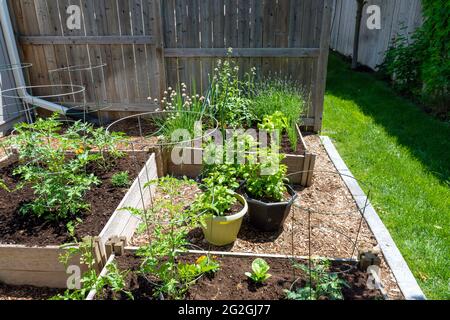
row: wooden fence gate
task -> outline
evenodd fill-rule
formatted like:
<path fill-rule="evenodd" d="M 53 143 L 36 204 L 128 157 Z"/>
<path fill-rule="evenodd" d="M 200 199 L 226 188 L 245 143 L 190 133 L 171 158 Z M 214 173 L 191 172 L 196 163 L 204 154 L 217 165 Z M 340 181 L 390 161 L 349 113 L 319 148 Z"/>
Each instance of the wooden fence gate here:
<path fill-rule="evenodd" d="M 24 61 L 32 63 L 30 82 L 34 85 L 57 84 L 81 84 L 86 86 L 86 98 L 89 105 L 95 107 L 108 107 L 108 111 L 127 111 L 140 112 L 153 110 L 158 107 L 147 97 L 159 98 L 167 86 L 175 86 L 180 82 L 195 83 L 199 89 L 204 90 L 217 59 L 225 57 L 230 46 L 242 69 L 247 69 L 254 65 L 264 75 L 277 73 L 298 81 L 310 95 L 310 106 L 305 117 L 305 125 L 312 127 L 317 131 L 321 128 L 330 32 L 332 5 L 332 0 L 96 0 L 9 0 L 10 9 Z M 68 66 L 91 66 L 96 68 L 75 68 L 70 71 L 51 71 Z M 76 98 L 68 96 L 63 102 L 68 105 L 81 103 Z M 79 28 L 71 28 L 70 23 L 75 24 L 79 12 Z"/>

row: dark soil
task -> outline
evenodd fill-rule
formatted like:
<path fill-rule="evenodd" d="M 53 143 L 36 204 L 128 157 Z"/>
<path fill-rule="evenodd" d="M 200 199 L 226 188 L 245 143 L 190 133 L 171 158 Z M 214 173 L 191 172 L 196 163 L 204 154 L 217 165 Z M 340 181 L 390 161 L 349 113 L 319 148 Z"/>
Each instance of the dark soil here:
<path fill-rule="evenodd" d="M 298 139 L 297 144 L 297 148 L 295 151 L 293 148 L 290 140 L 288 135 L 285 133 L 281 136 L 280 147 L 280 152 L 285 154 L 302 155 L 304 154 L 306 150 L 304 145 L 303 145 L 301 140 L 299 136 Z M 270 146 L 271 137 L 272 136 L 268 135 L 268 142 Z M 259 130 L 257 130 L 258 134 L 258 138 L 259 136 Z"/>
<path fill-rule="evenodd" d="M 283 134 L 281 141 L 280 147 L 281 152 L 287 154 L 302 155 L 306 152 L 305 147 L 302 143 L 300 137 L 298 140 L 297 145 L 297 149 L 294 151 L 291 145 L 291 143 L 287 134 Z"/>
<path fill-rule="evenodd" d="M 232 207 L 226 212 L 225 213 L 226 216 L 231 216 L 240 212 L 244 207 L 241 202 L 237 201 L 236 202 L 236 203 L 232 205 Z"/>
<path fill-rule="evenodd" d="M 29 185 L 20 190 L 10 193 L 0 187 L 0 243 L 7 244 L 19 244 L 33 246 L 58 245 L 72 241 L 66 227 L 66 222 L 50 222 L 32 215 L 22 215 L 18 212 L 21 206 L 33 200 L 35 194 Z M 137 176 L 148 157 L 146 153 L 136 153 L 136 157 L 129 155 L 114 161 L 112 169 L 105 169 L 98 166 L 91 166 L 86 169 L 90 173 L 94 173 L 101 181 L 100 185 L 92 187 L 85 196 L 86 202 L 90 204 L 90 211 L 81 213 L 79 217 L 84 221 L 75 228 L 75 235 L 79 240 L 87 236 L 97 236 L 101 231 L 127 192 L 127 188 L 114 188 L 111 183 L 111 177 L 117 172 L 128 171 L 132 182 Z M 12 174 L 16 164 L 0 169 L 0 181 L 3 180 L 10 189 L 14 189 L 19 181 L 19 177 Z"/>
<path fill-rule="evenodd" d="M 281 300 L 285 299 L 284 289 L 289 289 L 296 279 L 301 278 L 296 288 L 305 286 L 308 277 L 300 271 L 293 269 L 290 261 L 285 259 L 265 259 L 271 267 L 269 272 L 272 276 L 264 285 L 257 285 L 248 279 L 244 273 L 251 271 L 251 264 L 255 258 L 243 257 L 219 257 L 218 260 L 220 264 L 220 270 L 215 274 L 203 276 L 197 283 L 190 288 L 186 296 L 186 300 Z M 367 274 L 354 268 L 352 264 L 334 262 L 330 272 L 341 272 L 339 276 L 351 286 L 342 290 L 345 300 L 368 300 L 381 299 L 382 295 L 377 291 L 366 289 Z M 141 260 L 133 255 L 128 254 L 117 258 L 118 267 L 122 270 L 131 270 L 126 279 L 127 288 L 133 295 L 135 300 L 153 300 L 154 286 L 145 278 L 135 273 L 139 268 Z M 104 300 L 114 299 L 128 299 L 124 294 L 114 296 L 109 290 L 103 290 Z M 193 262 L 198 256 L 191 255 L 179 258 L 184 262 Z"/>
<path fill-rule="evenodd" d="M 56 295 L 64 293 L 64 290 L 60 289 L 43 288 L 30 286 L 11 286 L 0 283 L 0 300 L 47 300 Z"/>
<path fill-rule="evenodd" d="M 155 122 L 150 116 L 143 116 L 141 117 L 134 117 L 120 121 L 113 125 L 110 129 L 113 132 L 122 132 L 126 134 L 131 137 L 142 137 L 153 136 L 159 129 L 158 125 Z"/>

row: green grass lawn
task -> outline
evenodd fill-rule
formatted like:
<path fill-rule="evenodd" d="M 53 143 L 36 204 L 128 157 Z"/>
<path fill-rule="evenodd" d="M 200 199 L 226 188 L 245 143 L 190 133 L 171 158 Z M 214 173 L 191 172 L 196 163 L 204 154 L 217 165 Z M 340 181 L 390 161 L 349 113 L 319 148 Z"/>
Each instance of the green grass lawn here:
<path fill-rule="evenodd" d="M 372 202 L 414 274 L 428 299 L 450 299 L 450 127 L 449 123 L 441 122 L 424 113 L 416 106 L 404 98 L 397 96 L 387 83 L 379 80 L 372 74 L 351 71 L 350 66 L 339 56 L 331 53 L 325 103 L 323 135 L 328 135 L 333 139 L 341 155 L 356 178 L 370 185 Z"/>

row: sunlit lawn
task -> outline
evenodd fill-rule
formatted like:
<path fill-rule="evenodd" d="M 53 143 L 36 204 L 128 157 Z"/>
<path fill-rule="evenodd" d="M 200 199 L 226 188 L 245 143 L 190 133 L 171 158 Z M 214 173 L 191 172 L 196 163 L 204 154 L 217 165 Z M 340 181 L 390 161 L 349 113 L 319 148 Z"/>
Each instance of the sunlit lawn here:
<path fill-rule="evenodd" d="M 450 124 L 433 119 L 406 99 L 398 96 L 385 82 L 379 80 L 372 74 L 351 71 L 349 65 L 339 56 L 332 54 L 330 60 L 325 106 L 323 135 L 328 135 L 334 140 L 340 153 L 355 176 L 371 186 L 372 202 L 395 241 L 428 298 L 437 299 L 450 299 Z"/>

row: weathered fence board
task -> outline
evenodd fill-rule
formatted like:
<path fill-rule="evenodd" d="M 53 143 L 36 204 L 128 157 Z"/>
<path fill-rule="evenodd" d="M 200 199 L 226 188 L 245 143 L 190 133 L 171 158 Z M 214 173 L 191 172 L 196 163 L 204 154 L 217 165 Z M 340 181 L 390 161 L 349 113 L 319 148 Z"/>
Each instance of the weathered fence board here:
<path fill-rule="evenodd" d="M 23 54 L 23 60 L 32 63 L 31 81 L 32 85 L 43 84 L 76 84 L 86 86 L 86 94 L 87 103 L 94 105 L 121 103 L 125 105 L 129 103 L 143 104 L 151 94 L 158 98 L 164 82 L 164 69 L 160 66 L 163 62 L 161 50 L 157 51 L 156 46 L 161 46 L 161 26 L 153 26 L 160 22 L 157 1 L 143 0 L 62 0 L 58 1 L 28 0 L 13 1 L 9 0 L 10 13 L 14 18 L 16 28 Z M 66 20 L 69 16 L 67 10 L 70 5 L 78 5 L 81 9 L 81 29 L 68 29 Z M 104 65 L 104 67 L 70 72 L 66 70 L 55 72 L 48 71 L 75 65 L 96 66 Z M 67 96 L 62 102 L 82 103 L 79 98 Z"/>
<path fill-rule="evenodd" d="M 226 56 L 227 48 L 235 48 L 233 56 L 244 71 L 255 65 L 263 75 L 279 74 L 295 79 L 310 96 L 310 105 L 306 117 L 315 130 L 320 130 L 326 65 L 328 50 L 331 0 L 164 0 L 64 0 L 56 1 L 34 0 L 8 1 L 25 61 L 33 63 L 31 84 L 80 84 L 86 86 L 85 98 L 90 106 L 123 104 L 122 110 L 133 111 L 136 105 L 146 105 L 150 111 L 157 107 L 146 98 L 159 99 L 167 86 L 175 87 L 181 81 L 191 86 L 195 84 L 197 90 L 206 91 L 216 60 Z M 66 11 L 71 4 L 81 6 L 81 28 L 69 30 L 66 21 L 70 14 Z M 48 72 L 56 69 L 80 64 L 105 66 L 101 68 L 72 72 Z M 79 98 L 69 96 L 62 102 L 75 104 L 80 103 Z"/>
<path fill-rule="evenodd" d="M 368 0 L 363 12 L 363 17 L 361 26 L 360 43 L 360 47 L 358 61 L 362 64 L 374 69 L 384 61 L 385 53 L 394 37 L 398 34 L 409 34 L 415 31 L 422 24 L 422 9 L 420 0 Z M 334 4 L 332 20 L 331 48 L 347 56 L 351 56 L 353 52 L 353 48 L 356 13 L 356 0 L 333 0 Z M 381 10 L 381 29 L 369 30 L 366 23 L 369 16 L 366 11 L 367 7 L 371 5 L 378 5 Z"/>

